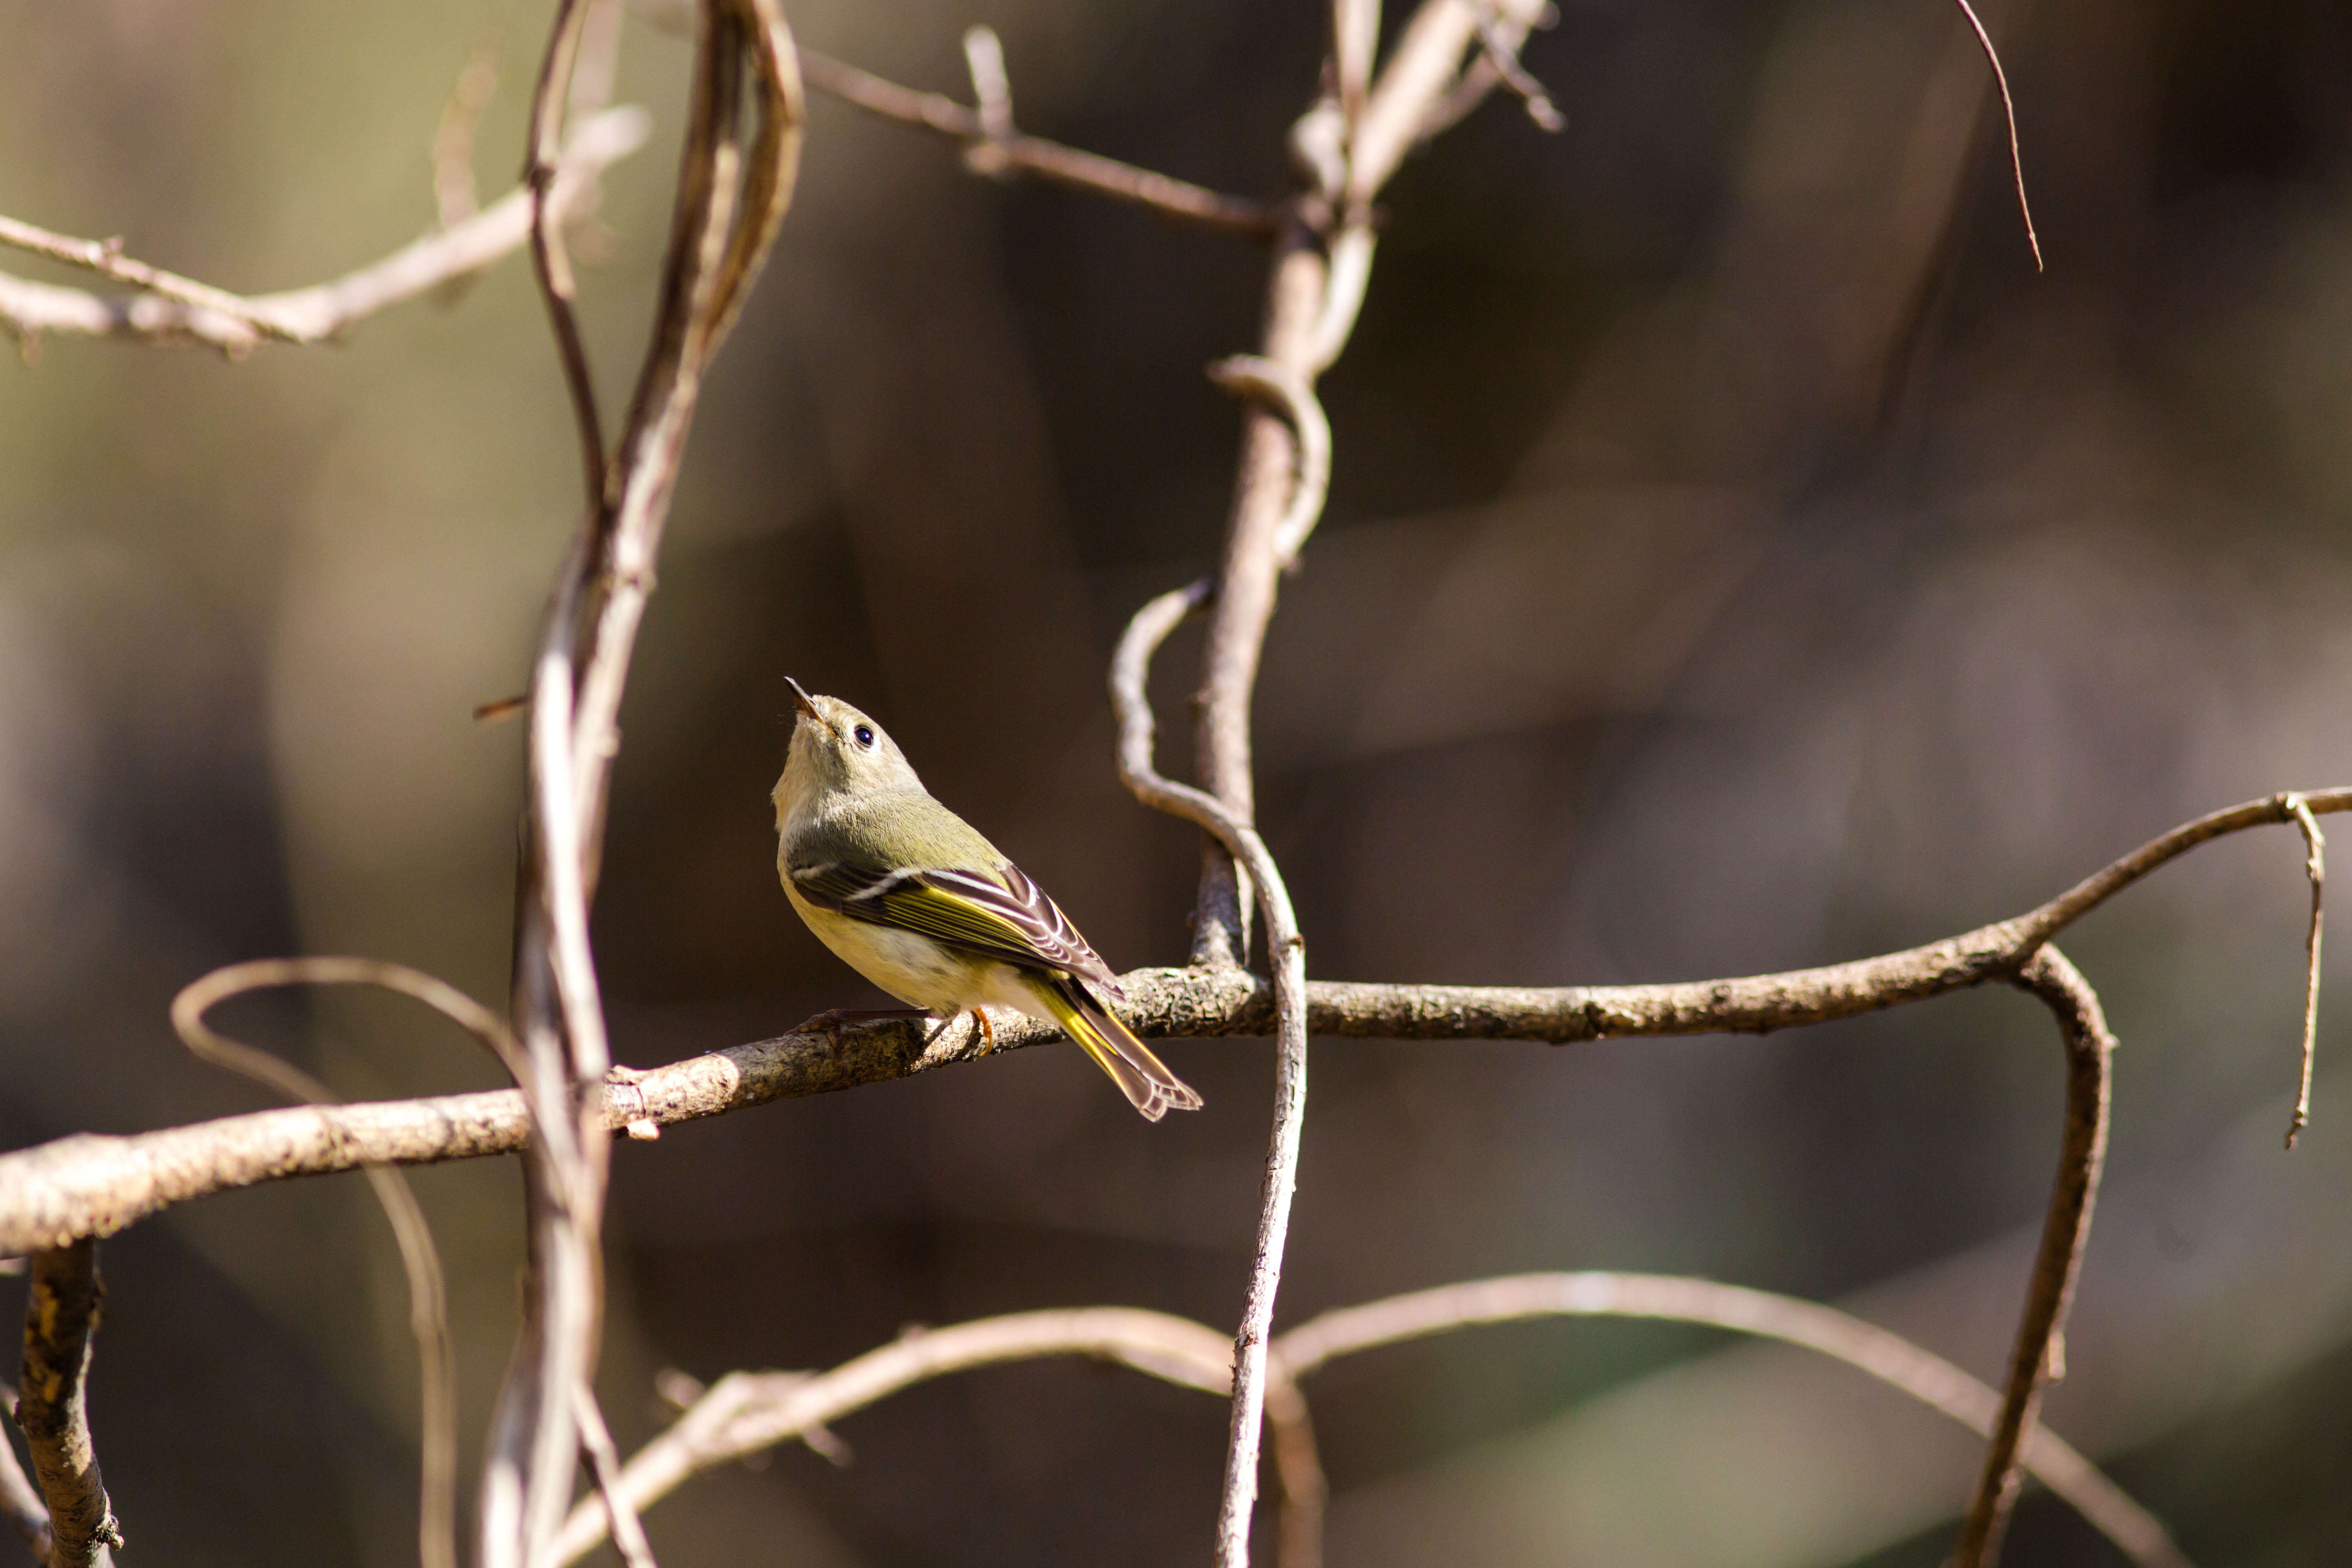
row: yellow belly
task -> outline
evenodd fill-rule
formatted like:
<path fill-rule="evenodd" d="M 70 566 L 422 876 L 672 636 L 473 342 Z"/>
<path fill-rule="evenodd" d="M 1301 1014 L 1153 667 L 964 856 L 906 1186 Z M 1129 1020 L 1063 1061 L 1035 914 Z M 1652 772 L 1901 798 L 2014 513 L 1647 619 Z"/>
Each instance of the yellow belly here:
<path fill-rule="evenodd" d="M 818 939 L 838 957 L 880 988 L 907 1004 L 946 1016 L 978 1005 L 1007 1005 L 1036 1016 L 1046 1016 L 1020 972 L 1012 965 L 957 951 L 918 933 L 853 919 L 811 905 L 786 879 L 783 885 L 793 907 Z"/>

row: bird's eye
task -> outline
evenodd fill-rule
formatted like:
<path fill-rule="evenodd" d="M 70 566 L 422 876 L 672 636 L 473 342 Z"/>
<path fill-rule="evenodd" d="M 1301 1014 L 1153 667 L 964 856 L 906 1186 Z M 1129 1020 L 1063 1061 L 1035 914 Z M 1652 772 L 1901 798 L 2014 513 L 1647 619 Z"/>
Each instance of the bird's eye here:
<path fill-rule="evenodd" d="M 857 743 L 863 747 L 871 747 L 875 741 L 875 731 L 868 726 L 860 723 L 854 731 L 854 736 Z"/>

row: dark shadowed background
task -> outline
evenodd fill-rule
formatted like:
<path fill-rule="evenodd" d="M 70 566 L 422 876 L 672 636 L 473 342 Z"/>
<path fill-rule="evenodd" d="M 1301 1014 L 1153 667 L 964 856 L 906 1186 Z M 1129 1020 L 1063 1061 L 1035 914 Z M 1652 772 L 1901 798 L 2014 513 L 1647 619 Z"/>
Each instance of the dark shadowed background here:
<path fill-rule="evenodd" d="M 1261 813 L 1323 977 L 1555 984 L 1700 977 L 1854 957 L 2017 911 L 2181 817 L 2252 795 L 2352 779 L 2352 20 L 2331 0 L 2011 0 L 2002 27 L 2048 271 L 2032 272 L 1971 39 L 1943 0 L 1570 0 L 1527 55 L 1570 119 L 1553 137 L 1497 100 L 1397 181 L 1360 332 L 1326 386 L 1338 444 L 1332 510 L 1276 620 L 1257 705 Z M 282 952 L 376 954 L 503 998 L 522 731 L 467 713 L 516 689 L 577 491 L 570 419 L 528 268 L 511 258 L 456 300 L 403 308 L 327 349 L 207 354 L 56 341 L 0 374 L 0 1140 L 155 1128 L 264 1103 L 184 1055 L 164 1020 L 174 990 L 217 963 Z M 941 139 L 816 103 L 799 205 L 704 405 L 628 705 L 596 934 L 619 1056 L 642 1066 L 781 1031 L 822 1006 L 877 1004 L 795 921 L 775 883 L 770 805 L 795 676 L 887 723 L 930 783 L 1049 887 L 1118 966 L 1181 960 L 1196 836 L 1131 804 L 1112 777 L 1103 665 L 1127 614 L 1213 556 L 1238 421 L 1201 367 L 1253 342 L 1260 253 L 1062 191 L 975 180 Z M 1837 1301 L 1997 1375 L 2055 1153 L 2061 1058 L 2042 1010 L 2004 992 L 1757 1041 L 1318 1046 L 1284 1317 L 1487 1273 L 1599 1266 L 1685 1271 Z M 2105 1460 L 2205 1564 L 2315 1563 L 2352 1551 L 2352 1094 L 2337 985 L 2324 1009 L 2315 1127 L 2292 1157 L 2277 1151 L 2294 1087 L 2305 897 L 2300 842 L 2276 830 L 2202 849 L 2069 939 L 2123 1040 L 2113 1158 L 2051 1424 Z M 1148 1127 L 1066 1047 L 683 1127 L 616 1154 L 604 1396 L 626 1447 L 656 1427 L 655 1373 L 829 1365 L 919 1323 L 1038 1306 L 1132 1302 L 1228 1324 L 1237 1315 L 1270 1094 L 1263 1042 L 1171 1045 L 1208 1109 Z M 1976 1469 L 1975 1442 L 1849 1372 L 1688 1330 L 1559 1321 L 1483 1331 L 1339 1365 L 1314 1385 L 1337 1564 L 1933 1565 Z M 243 290 L 312 282 L 406 242 L 431 221 L 428 145 L 457 73 L 486 40 L 504 63 L 476 158 L 487 196 L 509 182 L 546 7 L 502 0 L 356 7 L 266 0 L 0 3 L 0 210 Z M 131 1564 L 413 1562 L 415 1376 L 397 1260 L 362 1183 L 340 1177 L 209 1199 L 110 1240 L 94 1415 Z M 665 1564 L 1194 1564 L 1208 1548 L 1225 1415 L 1218 1403 L 1119 1373 L 1044 1363 L 930 1384 L 843 1423 L 846 1468 L 799 1448 L 696 1482 L 649 1519 Z M 961 92 L 961 29 L 999 27 L 1025 128 L 1248 195 L 1283 189 L 1282 134 L 1314 89 L 1322 7 L 1228 0 L 857 5 L 793 5 L 802 41 L 911 84 Z M 617 398 L 650 303 L 688 59 L 681 39 L 634 18 L 618 96 L 655 110 L 658 141 L 611 174 L 585 291 L 594 353 Z M 493 1071 L 456 1032 L 394 999 L 242 1002 L 219 1016 L 362 1098 L 490 1085 Z M 508 1352 L 522 1233 L 509 1161 L 416 1174 L 450 1267 L 471 1445 Z M 2037 1495 L 2014 1529 L 2013 1564 L 2109 1562 L 2084 1526 Z M 1162 721 L 1181 764 L 1190 637 L 1162 657 Z"/>

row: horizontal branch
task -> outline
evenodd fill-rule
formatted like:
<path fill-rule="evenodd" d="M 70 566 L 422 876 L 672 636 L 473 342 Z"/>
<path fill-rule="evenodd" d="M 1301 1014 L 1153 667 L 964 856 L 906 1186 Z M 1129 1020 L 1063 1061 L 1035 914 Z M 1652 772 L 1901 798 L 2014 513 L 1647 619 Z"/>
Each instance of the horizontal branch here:
<path fill-rule="evenodd" d="M 1796 1345 L 1844 1363 L 1927 1405 L 1981 1436 L 1990 1436 L 2003 1410 L 2002 1394 L 1955 1365 L 1892 1332 L 1823 1304 L 1700 1279 L 1603 1271 L 1512 1276 L 1447 1286 L 1325 1313 L 1280 1335 L 1273 1346 L 1296 1378 L 1302 1379 L 1338 1357 L 1465 1327 L 1557 1315 L 1620 1317 L 1704 1324 Z M 2074 1447 L 2038 1426 L 2024 1441 L 2024 1467 L 2144 1568 L 2189 1568 L 2165 1527 Z"/>
<path fill-rule="evenodd" d="M 1983 1436 L 1991 1433 L 2002 1409 L 2001 1394 L 1957 1366 L 1888 1331 L 1822 1304 L 1685 1276 L 1589 1271 L 1520 1275 L 1452 1285 L 1328 1311 L 1278 1336 L 1270 1345 L 1276 1446 L 1307 1447 L 1297 1383 L 1342 1356 L 1469 1327 L 1555 1316 L 1619 1317 L 1701 1324 L 1792 1344 L 1856 1368 Z M 1223 1396 L 1229 1387 L 1234 1347 L 1223 1333 L 1188 1320 L 1141 1309 L 1100 1307 L 1019 1313 L 911 1333 L 824 1373 L 733 1372 L 715 1382 L 672 1426 L 629 1458 L 621 1481 L 630 1505 L 644 1510 L 696 1474 L 810 1434 L 843 1416 L 924 1380 L 986 1365 L 1057 1355 L 1081 1355 L 1120 1363 L 1176 1384 Z M 2189 1568 L 2164 1526 L 2072 1446 L 2037 1427 L 2024 1444 L 2024 1466 L 2142 1568 Z M 575 1562 L 604 1539 L 608 1522 L 602 1500 L 591 1493 L 574 1508 L 558 1544 L 558 1561 Z"/>
<path fill-rule="evenodd" d="M 0 329 L 26 342 L 45 334 L 124 338 L 162 344 L 202 344 L 238 356 L 268 341 L 311 344 L 335 337 L 363 318 L 479 270 L 523 245 L 530 233 L 530 192 L 520 188 L 478 214 L 341 278 L 312 287 L 259 296 L 237 296 L 124 258 L 119 242 L 78 240 L 0 218 L 0 241 L 133 284 L 143 292 L 110 297 L 0 274 Z M 605 167 L 641 147 L 651 135 L 650 117 L 640 108 L 609 110 L 578 125 L 567 145 L 556 187 L 557 202 L 567 216 L 578 216 L 591 205 L 596 178 Z"/>
<path fill-rule="evenodd" d="M 1285 205 L 1234 196 L 1002 126 L 991 127 L 981 111 L 942 95 L 907 88 L 827 57 L 803 49 L 799 58 L 807 85 L 877 115 L 937 131 L 983 151 L 987 173 L 1021 172 L 1077 189 L 1146 206 L 1170 218 L 1215 229 L 1263 237 L 1277 233 L 1287 213 Z"/>
<path fill-rule="evenodd" d="M 2317 816 L 2352 809 L 2352 787 L 2253 800 L 2177 827 L 2032 911 L 1934 943 L 1843 964 L 1733 979 L 1644 985 L 1535 988 L 1310 982 L 1309 1030 L 1327 1037 L 1519 1040 L 1565 1045 L 1612 1037 L 1765 1032 L 1862 1015 L 2016 975 L 2041 946 L 2074 920 L 2171 859 L 2212 838 L 2258 826 L 2296 823 L 2295 800 Z M 271 1110 L 130 1136 L 80 1134 L 0 1156 L 0 1256 L 24 1254 L 114 1231 L 178 1202 L 272 1180 L 348 1170 L 368 1163 L 420 1163 L 509 1152 L 524 1146 L 529 1121 L 520 1091 Z M 837 1055 L 824 1035 L 789 1035 L 671 1063 L 612 1089 L 606 1110 L 611 1126 L 677 1122 L 778 1100 L 898 1079 L 980 1058 L 986 1041 L 967 1016 L 941 1027 L 927 1048 L 914 1026 L 891 1022 L 841 1030 Z M 1263 1037 L 1274 1024 L 1270 984 L 1232 968 L 1143 969 L 1126 975 L 1122 1016 L 1146 1037 Z M 997 1050 L 1045 1044 L 1062 1037 L 1053 1027 L 998 1009 L 991 1012 Z"/>
<path fill-rule="evenodd" d="M 1124 1364 L 1175 1384 L 1223 1396 L 1230 1387 L 1234 1345 L 1224 1334 L 1189 1320 L 1140 1309 L 1105 1307 L 1018 1313 L 933 1331 L 917 1330 L 823 1374 L 735 1372 L 717 1381 L 672 1426 L 633 1456 L 623 1468 L 618 1488 L 629 1505 L 642 1511 L 695 1474 L 797 1437 L 917 1383 L 950 1373 L 1048 1355 L 1081 1355 Z M 606 1537 L 610 1522 L 604 1500 L 592 1492 L 575 1506 L 556 1544 L 555 1562 L 574 1562 Z"/>

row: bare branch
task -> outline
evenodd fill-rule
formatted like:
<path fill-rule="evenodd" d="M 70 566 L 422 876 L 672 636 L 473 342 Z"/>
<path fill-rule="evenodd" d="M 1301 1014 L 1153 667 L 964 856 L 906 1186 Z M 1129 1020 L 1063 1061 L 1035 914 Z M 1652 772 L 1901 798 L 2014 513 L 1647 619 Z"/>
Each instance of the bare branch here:
<path fill-rule="evenodd" d="M 1224 1491 L 1219 1517 L 1217 1559 L 1222 1568 L 1246 1565 L 1268 1372 L 1266 1343 L 1280 1279 L 1303 1131 L 1308 1045 L 1303 938 L 1277 866 L 1249 822 L 1202 790 L 1169 781 L 1158 773 L 1152 759 L 1154 725 L 1147 694 L 1150 660 L 1161 641 L 1206 595 L 1203 584 L 1151 600 L 1133 619 L 1113 658 L 1110 690 L 1121 729 L 1118 760 L 1121 780 L 1141 802 L 1206 828 L 1249 873 L 1265 920 L 1276 1005 L 1277 1052 L 1276 1101 L 1256 1243 L 1235 1350 L 1232 1420 Z"/>
<path fill-rule="evenodd" d="M 877 115 L 937 131 L 986 152 L 973 166 L 989 174 L 1022 173 L 1150 208 L 1169 218 L 1212 228 L 1263 237 L 1277 233 L 1286 218 L 1283 205 L 1231 195 L 1012 130 L 1008 92 L 1004 134 L 992 135 L 982 113 L 942 95 L 908 89 L 813 51 L 803 50 L 799 59 L 808 85 Z"/>
<path fill-rule="evenodd" d="M 1294 570 L 1306 541 L 1321 517 L 1328 494 L 1331 460 L 1331 433 L 1326 416 L 1307 378 L 1289 368 L 1254 355 L 1234 355 L 1209 366 L 1210 379 L 1229 390 L 1262 397 L 1282 412 L 1292 426 L 1298 456 L 1292 492 L 1273 533 L 1272 547 L 1277 568 Z"/>
<path fill-rule="evenodd" d="M 622 1470 L 618 1491 L 640 1511 L 693 1476 L 772 1447 L 803 1437 L 820 1426 L 922 1381 L 982 1366 L 1060 1355 L 1079 1355 L 1122 1364 L 1172 1384 L 1223 1396 L 1232 1382 L 1232 1344 L 1218 1331 L 1189 1320 L 1139 1309 L 1104 1307 L 1011 1314 L 936 1330 L 917 1330 L 820 1375 L 792 1372 L 732 1372 L 703 1391 L 673 1426 L 630 1458 Z M 575 1562 L 605 1538 L 609 1523 L 603 1498 L 591 1494 L 572 1510 L 556 1547 L 558 1564 Z M 1284 1409 L 1304 1413 L 1294 1382 L 1277 1371 Z M 1280 1473 L 1318 1474 L 1310 1454 L 1282 1463 Z M 1304 1421 L 1276 1429 L 1276 1444 L 1306 1436 Z"/>
<path fill-rule="evenodd" d="M 693 97 L 655 323 L 623 430 L 609 456 L 573 305 L 574 279 L 552 212 L 552 156 L 569 105 L 600 100 L 606 88 L 580 76 L 608 69 L 613 0 L 566 0 L 559 12 L 535 97 L 528 180 L 534 197 L 534 256 L 576 413 L 587 501 L 584 525 L 551 590 L 534 668 L 529 750 L 530 823 L 519 891 L 514 998 L 534 1132 L 528 1163 L 531 1249 L 523 1335 L 500 1398 L 485 1470 L 480 1559 L 485 1568 L 541 1568 L 569 1507 L 582 1445 L 595 1443 L 587 1403 L 602 1318 L 601 1226 L 612 1129 L 604 1089 L 610 1057 L 587 921 L 598 876 L 610 771 L 620 743 L 615 721 L 705 371 L 740 311 L 791 200 L 803 116 L 795 54 L 776 0 L 706 0 L 700 15 Z"/>
<path fill-rule="evenodd" d="M 321 1106 L 338 1103 L 326 1085 L 273 1055 L 219 1035 L 203 1021 L 209 1009 L 250 989 L 302 984 L 364 984 L 388 989 L 423 1002 L 474 1035 L 513 1074 L 522 1068 L 518 1049 L 501 1020 L 471 998 L 436 977 L 397 964 L 369 959 L 323 957 L 256 961 L 218 969 L 184 988 L 172 1004 L 171 1019 L 181 1039 L 199 1059 L 252 1079 L 289 1099 Z M 456 1568 L 457 1422 L 455 1363 L 448 1334 L 445 1273 L 428 1223 L 406 1179 L 389 1163 L 369 1163 L 363 1172 L 395 1237 L 410 1294 L 410 1325 L 420 1363 L 420 1470 L 419 1548 L 422 1568 Z"/>
<path fill-rule="evenodd" d="M 1955 0 L 1976 37 L 1992 72 L 2003 109 L 2018 204 L 2037 271 L 2043 270 L 2043 259 L 2028 200 L 2021 162 L 2021 152 L 2014 106 L 2003 65 L 1994 42 L 1969 0 Z"/>
<path fill-rule="evenodd" d="M 1664 1276 L 1595 1271 L 1523 1275 L 1448 1286 L 1324 1313 L 1278 1337 L 1275 1352 L 1300 1380 L 1340 1356 L 1465 1327 L 1555 1315 L 1626 1317 L 1704 1324 L 1801 1346 L 1854 1367 L 1990 1437 L 2003 1408 L 2001 1394 L 1949 1363 L 1883 1329 L 1822 1304 L 1707 1280 Z M 2143 1568 L 2189 1568 L 2164 1526 L 2073 1447 L 2046 1430 L 2037 1429 L 2024 1447 L 2026 1468 Z"/>
<path fill-rule="evenodd" d="M 962 46 L 972 81 L 977 117 L 982 139 L 967 149 L 967 157 L 975 172 L 993 175 L 1008 166 L 996 145 L 1015 134 L 1011 88 L 1001 40 L 992 28 L 976 25 L 966 31 Z"/>
<path fill-rule="evenodd" d="M 1475 24 L 1485 64 L 1491 69 L 1494 79 L 1520 99 L 1530 120 L 1545 132 L 1557 133 L 1566 129 L 1566 120 L 1549 96 L 1547 89 L 1521 63 L 1517 52 L 1525 29 L 1516 37 L 1492 6 L 1483 6 L 1477 11 Z"/>
<path fill-rule="evenodd" d="M 1489 20 L 1514 50 L 1545 8 L 1547 0 L 1424 0 L 1390 55 L 1349 143 L 1347 205 L 1367 207 L 1412 148 L 1454 121 L 1440 115 L 1460 77 L 1465 52 L 1478 48 L 1478 60 L 1493 64 L 1480 39 L 1481 20 Z"/>
<path fill-rule="evenodd" d="M 37 1563 L 47 1564 L 52 1542 L 47 1508 L 17 1458 L 13 1443 L 0 1433 L 0 1510 L 24 1541 Z M 4 1407 L 10 1426 L 15 1425 L 19 1402 L 15 1388 L 0 1384 L 0 1407 Z"/>
<path fill-rule="evenodd" d="M 629 1503 L 621 1484 L 621 1460 L 593 1391 L 583 1385 L 574 1393 L 583 1441 L 596 1483 L 596 1493 L 604 1507 L 607 1531 L 628 1568 L 658 1568 L 637 1510 Z"/>
<path fill-rule="evenodd" d="M 368 316 L 484 268 L 525 243 L 530 227 L 530 194 L 520 189 L 460 224 L 427 237 L 371 265 L 328 283 L 281 293 L 240 298 L 193 283 L 205 299 L 234 301 L 234 310 L 153 292 L 110 298 L 0 274 L 0 329 L 28 343 L 43 334 L 122 338 L 159 344 L 205 344 L 236 357 L 268 340 L 313 344 L 337 336 Z M 565 222 L 576 219 L 594 206 L 596 178 L 606 166 L 641 147 L 650 133 L 650 119 L 642 110 L 622 107 L 579 124 L 566 142 L 550 198 Z M 104 245 L 49 235 L 46 238 L 68 246 Z"/>
<path fill-rule="evenodd" d="M 498 79 L 499 49 L 495 41 L 488 39 L 477 47 L 461 70 L 436 131 L 432 145 L 433 183 L 438 223 L 446 230 L 474 216 L 479 207 L 473 165 L 476 135 L 482 114 L 494 92 Z"/>
<path fill-rule="evenodd" d="M 2306 942 L 2307 976 L 2298 1098 L 2284 1141 L 2287 1150 L 2294 1149 L 2301 1131 L 2307 1125 L 2315 1055 L 2315 1039 L 2320 982 L 2326 839 L 2304 798 L 2290 792 L 2280 798 L 2294 814 L 2306 844 L 2306 870 L 2311 888 L 2311 908 Z"/>
<path fill-rule="evenodd" d="M 123 1535 L 111 1510 L 94 1450 L 87 1411 L 87 1380 L 105 1295 L 93 1239 L 82 1239 L 62 1247 L 40 1251 L 33 1258 L 16 1420 L 25 1436 L 48 1513 L 52 1535 L 47 1568 L 92 1568 L 112 1563 L 111 1551 L 123 1545 Z"/>
<path fill-rule="evenodd" d="M 2066 1111 L 2061 1154 L 2042 1236 L 2011 1360 L 2001 1410 L 1955 1554 L 1955 1568 L 1988 1568 L 1999 1559 L 2000 1543 L 2020 1489 L 2020 1457 L 2033 1429 L 2045 1384 L 2063 1375 L 2063 1331 L 2089 1231 L 2106 1144 L 2114 1041 L 2092 986 L 2054 946 L 2043 946 L 2015 978 L 2014 984 L 2044 1000 L 2059 1024 L 2067 1059 Z"/>
<path fill-rule="evenodd" d="M 1275 1423 L 1277 1474 L 1320 1491 L 1298 1382 L 1343 1356 L 1462 1328 L 1549 1316 L 1609 1316 L 1697 1323 L 1787 1342 L 1853 1366 L 1987 1436 L 1996 1428 L 2002 1395 L 1949 1363 L 1887 1331 L 1822 1304 L 1693 1278 L 1595 1271 L 1515 1276 L 1443 1287 L 1327 1312 L 1277 1337 L 1271 1345 L 1268 1416 Z M 1185 1387 L 1222 1396 L 1230 1384 L 1228 1343 L 1213 1330 L 1188 1320 L 1137 1309 L 1104 1307 L 1022 1313 L 910 1333 L 826 1373 L 734 1372 L 706 1388 L 681 1378 L 687 1409 L 624 1466 L 619 1489 L 630 1507 L 644 1510 L 696 1475 L 815 1432 L 823 1426 L 927 1379 L 987 1365 L 1058 1355 L 1083 1355 L 1115 1362 Z M 2163 1526 L 2062 1438 L 2037 1430 L 2025 1447 L 2026 1468 L 2143 1568 L 2189 1568 Z M 605 1502 L 592 1494 L 575 1508 L 558 1543 L 559 1563 L 575 1562 L 606 1537 Z M 1312 1516 L 1285 1521 L 1285 1568 L 1313 1568 Z"/>
<path fill-rule="evenodd" d="M 590 6 L 583 0 L 562 0 L 535 89 L 524 182 L 529 205 L 530 246 L 534 268 L 556 336 L 566 387 L 573 408 L 582 453 L 592 531 L 601 526 L 606 498 L 602 425 L 589 367 L 573 306 L 577 284 L 564 243 L 562 220 L 552 198 L 565 117 L 564 92 L 575 69 Z"/>
<path fill-rule="evenodd" d="M 1378 44 L 1381 9 L 1380 0 L 1333 0 L 1330 57 L 1335 79 L 1334 87 L 1347 128 L 1351 130 L 1360 116 L 1368 92 Z"/>
<path fill-rule="evenodd" d="M 1318 981 L 1307 984 L 1308 1029 L 1326 1037 L 1425 1040 L 1517 1040 L 1564 1045 L 1610 1038 L 1769 1032 L 1874 1012 L 2012 977 L 2041 945 L 2106 900 L 2191 847 L 2229 833 L 2294 820 L 2274 795 L 2215 813 L 2168 832 L 2035 910 L 1948 939 L 1846 964 L 1730 979 L 1618 986 L 1496 987 Z M 370 1162 L 425 1163 L 513 1152 L 526 1145 L 530 1119 L 520 1092 L 509 1090 L 254 1113 L 129 1136 L 79 1134 L 0 1155 L 0 1256 L 18 1255 L 115 1232 L 174 1204 L 274 1180 L 352 1170 Z M 837 1037 L 789 1035 L 719 1050 L 649 1070 L 632 1081 L 625 1103 L 606 1108 L 608 1128 L 640 1119 L 661 1125 L 910 1076 L 982 1058 L 985 1040 L 967 1016 L 930 1037 L 900 1022 L 844 1026 Z M 1243 970 L 1140 969 L 1122 975 L 1121 1017 L 1148 1038 L 1263 1037 L 1274 1028 L 1271 985 Z M 1003 1009 L 990 1012 L 997 1051 L 1059 1042 L 1060 1031 Z M 2301 793 L 2315 816 L 2352 810 L 2352 787 Z M 1201 583 L 1173 599 L 1176 620 L 1209 595 Z"/>

